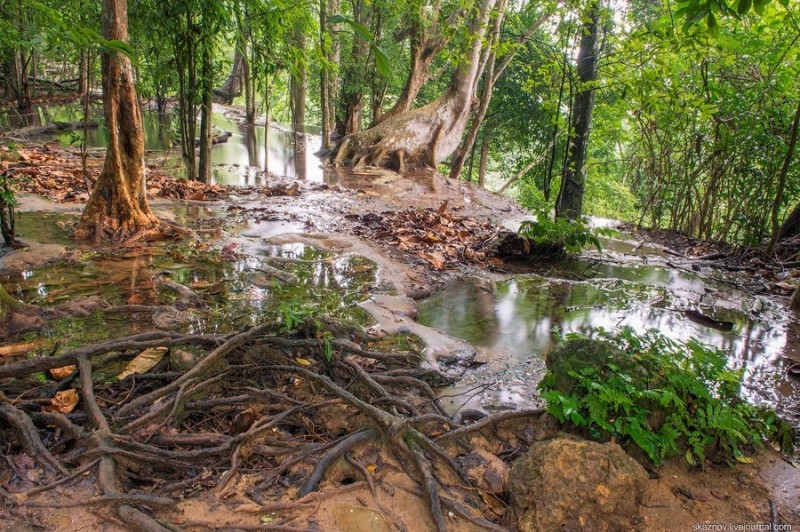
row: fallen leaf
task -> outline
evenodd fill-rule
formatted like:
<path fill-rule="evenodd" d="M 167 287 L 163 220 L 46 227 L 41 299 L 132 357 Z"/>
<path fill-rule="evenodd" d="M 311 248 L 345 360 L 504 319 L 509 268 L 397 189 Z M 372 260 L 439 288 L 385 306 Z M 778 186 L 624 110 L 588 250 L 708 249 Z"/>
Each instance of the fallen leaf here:
<path fill-rule="evenodd" d="M 144 350 L 132 360 L 129 363 L 125 369 L 117 376 L 118 380 L 122 380 L 132 374 L 141 374 L 147 372 L 160 362 L 169 349 L 166 347 L 156 347 Z"/>
<path fill-rule="evenodd" d="M 57 381 L 61 381 L 72 375 L 76 369 L 76 365 L 70 365 L 66 366 L 55 368 L 50 369 L 49 372 L 52 378 Z"/>
<path fill-rule="evenodd" d="M 445 260 L 443 256 L 439 253 L 426 253 L 422 252 L 424 253 L 420 253 L 420 257 L 422 258 L 434 267 L 435 269 L 440 271 L 444 269 L 445 265 Z"/>
<path fill-rule="evenodd" d="M 306 359 L 302 358 L 295 358 L 296 362 L 304 366 L 311 366 L 312 364 L 312 362 Z"/>
<path fill-rule="evenodd" d="M 51 401 L 49 405 L 42 405 L 42 411 L 47 412 L 56 412 L 66 414 L 72 412 L 79 401 L 79 396 L 76 390 L 72 389 L 57 392 Z"/>

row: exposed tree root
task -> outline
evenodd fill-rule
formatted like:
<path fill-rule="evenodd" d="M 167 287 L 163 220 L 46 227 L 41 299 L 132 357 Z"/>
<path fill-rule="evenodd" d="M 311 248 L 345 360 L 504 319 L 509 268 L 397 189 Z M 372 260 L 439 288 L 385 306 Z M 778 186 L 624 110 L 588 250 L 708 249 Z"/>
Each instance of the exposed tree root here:
<path fill-rule="evenodd" d="M 374 497 L 386 473 L 375 473 L 378 467 L 404 471 L 421 485 L 415 495 L 425 499 L 435 528 L 445 531 L 454 518 L 482 528 L 500 529 L 490 508 L 474 512 L 485 504 L 473 494 L 480 490 L 454 459 L 464 451 L 447 441 L 459 438 L 465 447 L 473 433 L 512 416 L 487 417 L 472 425 L 460 425 L 449 416 L 424 378 L 426 368 L 410 367 L 421 359 L 414 353 L 381 353 L 348 340 L 331 340 L 333 352 L 328 360 L 318 339 L 279 335 L 277 325 L 268 323 L 231 335 L 186 335 L 165 332 L 145 333 L 89 346 L 50 358 L 25 360 L 0 367 L 0 391 L 7 393 L 0 405 L 0 431 L 11 444 L 2 450 L 13 458 L 26 454 L 51 474 L 37 483 L 25 478 L 22 470 L 6 473 L 0 497 L 17 508 L 97 505 L 114 512 L 127 528 L 164 532 L 173 526 L 161 520 L 185 489 L 213 489 L 222 500 L 243 493 L 259 503 L 259 511 L 309 512 L 309 504 L 341 489 L 368 488 Z M 97 383 L 91 373 L 113 361 L 128 359 L 147 347 L 193 345 L 208 349 L 189 370 L 147 374 L 109 383 Z M 49 394 L 78 385 L 81 401 L 74 413 L 36 412 L 38 402 L 19 397 L 20 381 L 36 373 L 71 364 L 79 366 L 68 383 L 41 388 Z M 98 491 L 92 496 L 55 504 L 41 497 L 84 479 L 92 471 Z M 336 476 L 350 470 L 351 485 L 336 487 Z M 296 486 L 297 501 L 281 498 L 287 486 Z M 274 525 L 296 530 L 293 519 Z"/>

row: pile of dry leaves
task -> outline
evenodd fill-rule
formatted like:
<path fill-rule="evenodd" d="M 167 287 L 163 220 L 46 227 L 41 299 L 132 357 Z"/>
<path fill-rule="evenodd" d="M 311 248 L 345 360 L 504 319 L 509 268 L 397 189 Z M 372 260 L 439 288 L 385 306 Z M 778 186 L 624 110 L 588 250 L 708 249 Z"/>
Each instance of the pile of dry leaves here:
<path fill-rule="evenodd" d="M 443 270 L 465 262 L 483 263 L 488 257 L 481 249 L 484 243 L 497 233 L 496 227 L 489 223 L 459 217 L 448 211 L 448 204 L 446 200 L 437 210 L 408 208 L 402 211 L 388 211 L 380 214 L 350 215 L 349 218 L 358 221 L 359 225 L 354 230 L 355 234 L 393 246 L 400 250 L 418 256 L 437 270 Z"/>
<path fill-rule="evenodd" d="M 39 194 L 57 202 L 86 202 L 89 196 L 87 185 L 91 188 L 98 178 L 103 164 L 103 158 L 87 157 L 87 174 L 85 179 L 80 154 L 74 151 L 61 148 L 55 142 L 41 146 L 18 148 L 13 156 L 0 161 L 0 170 L 4 175 L 13 179 L 18 190 Z M 147 177 L 147 197 L 157 197 L 192 200 L 209 200 L 219 198 L 227 192 L 227 188 L 195 181 L 179 180 L 168 176 L 155 167 L 149 167 Z"/>

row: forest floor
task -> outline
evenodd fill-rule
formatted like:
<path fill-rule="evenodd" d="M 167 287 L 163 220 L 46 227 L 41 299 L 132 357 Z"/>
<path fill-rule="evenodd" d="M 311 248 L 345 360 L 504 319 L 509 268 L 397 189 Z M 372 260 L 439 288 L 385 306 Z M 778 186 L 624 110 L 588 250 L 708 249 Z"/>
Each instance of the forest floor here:
<path fill-rule="evenodd" d="M 106 312 L 120 312 L 141 323 L 121 345 L 107 339 L 89 356 L 77 348 L 60 350 L 61 364 L 35 367 L 41 380 L 33 392 L 21 392 L 26 358 L 8 357 L 0 367 L 0 386 L 16 412 L 29 412 L 35 423 L 40 404 L 71 421 L 45 437 L 57 465 L 30 440 L 22 451 L 3 436 L 4 463 L 0 461 L 0 519 L 8 530 L 123 530 L 127 526 L 109 511 L 110 504 L 145 508 L 159 519 L 187 530 L 221 529 L 418 531 L 435 529 L 423 480 L 432 474 L 440 479 L 443 520 L 451 530 L 514 529 L 507 493 L 484 486 L 488 465 L 473 470 L 463 457 L 482 452 L 507 465 L 534 440 L 552 437 L 556 428 L 537 411 L 485 418 L 473 424 L 442 412 L 428 387 L 455 381 L 481 356 L 469 344 L 414 322 L 418 300 L 447 285 L 454 278 L 531 270 L 493 255 L 489 250 L 503 227 L 512 229 L 527 216 L 514 202 L 474 186 L 424 173 L 402 177 L 382 171 L 338 172 L 336 186 L 275 180 L 260 188 L 234 189 L 176 182 L 152 171 L 147 191 L 159 216 L 189 225 L 197 237 L 196 253 L 237 264 L 264 245 L 305 243 L 334 254 L 363 256 L 377 264 L 375 278 L 360 296 L 376 324 L 367 329 L 339 329 L 329 362 L 321 346 L 330 340 L 313 320 L 294 335 L 268 324 L 242 330 L 153 331 L 151 316 L 164 310 L 158 295 L 162 284 L 174 291 L 173 311 L 201 313 L 213 306 L 214 284 L 202 280 L 183 286 L 153 276 Z M 709 464 L 703 472 L 677 458 L 654 470 L 632 530 L 690 530 L 699 523 L 800 525 L 800 473 L 777 453 L 767 449 L 750 465 Z M 19 212 L 77 214 L 88 196 L 78 154 L 48 145 L 21 147 L 15 157 L 5 156 L 0 169 L 25 178 L 20 202 Z M 713 265 L 764 293 L 787 295 L 795 272 L 754 253 L 743 254 L 657 232 L 638 233 L 641 246 L 653 249 L 650 262 L 692 270 L 694 264 Z M 182 345 L 142 377 L 91 382 L 73 367 L 61 383 L 40 372 L 74 364 L 102 369 L 102 356 L 136 360 L 144 347 Z M 2 251 L 0 271 L 33 271 L 62 259 L 79 265 L 90 251 L 74 244 L 44 242 L 29 238 L 24 249 Z M 123 486 L 101 486 L 93 468 L 113 455 Z M 83 397 L 76 410 L 60 410 L 53 393 L 79 389 Z M 393 404 L 388 422 L 349 393 Z M 155 255 L 164 251 L 147 242 L 131 250 L 100 250 L 115 256 Z M 112 421 L 99 442 L 83 432 L 106 416 Z M 420 336 L 425 347 L 398 339 L 404 332 Z M 190 358 L 190 367 L 178 370 L 175 352 Z M 18 333 L 9 343 L 24 346 L 29 340 Z M 423 446 L 402 447 L 411 434 Z M 800 348 L 800 336 L 790 332 L 788 342 Z M 100 160 L 90 160 L 90 183 Z M 209 215 L 185 216 L 186 210 L 197 209 Z M 165 379 L 180 383 L 168 391 Z M 380 435 L 364 433 L 372 425 Z"/>

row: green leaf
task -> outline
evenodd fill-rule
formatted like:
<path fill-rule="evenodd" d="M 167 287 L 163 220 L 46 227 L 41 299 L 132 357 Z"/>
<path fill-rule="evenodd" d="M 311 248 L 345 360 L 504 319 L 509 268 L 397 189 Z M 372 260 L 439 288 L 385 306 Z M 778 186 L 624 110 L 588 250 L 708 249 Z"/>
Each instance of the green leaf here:
<path fill-rule="evenodd" d="M 694 455 L 691 450 L 692 449 L 687 449 L 685 456 L 686 461 L 692 466 L 696 466 L 697 464 Z"/>
<path fill-rule="evenodd" d="M 393 73 L 390 60 L 388 56 L 384 50 L 380 46 L 374 45 L 373 50 L 375 57 L 376 65 L 380 74 L 386 78 L 391 78 Z"/>
<path fill-rule="evenodd" d="M 739 0 L 736 10 L 737 10 L 738 14 L 743 15 L 747 13 L 749 11 L 752 4 L 752 0 Z"/>
<path fill-rule="evenodd" d="M 334 15 L 328 16 L 327 21 L 328 24 L 336 24 L 345 22 L 349 22 L 352 20 L 347 17 L 343 15 L 339 14 Z"/>

